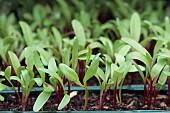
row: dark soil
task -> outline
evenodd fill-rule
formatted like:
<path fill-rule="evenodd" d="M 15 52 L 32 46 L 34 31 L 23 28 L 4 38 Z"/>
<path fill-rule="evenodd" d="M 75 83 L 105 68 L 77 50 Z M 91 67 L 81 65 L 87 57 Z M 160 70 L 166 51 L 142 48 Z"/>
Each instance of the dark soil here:
<path fill-rule="evenodd" d="M 122 98 L 122 103 L 121 105 L 118 101 L 117 104 L 117 110 L 145 110 L 150 108 L 146 105 L 143 105 L 143 96 L 139 94 L 135 94 L 123 93 Z M 16 98 L 16 97 L 12 95 L 8 95 L 5 100 L 6 101 L 0 102 L 0 111 L 21 111 L 21 105 L 17 103 Z M 84 94 L 83 93 L 79 93 L 79 94 L 71 99 L 70 110 L 74 111 L 77 110 L 82 110 L 84 101 L 83 98 Z M 159 95 L 157 98 L 157 103 L 156 101 L 155 106 L 152 106 L 151 109 L 158 110 L 170 110 L 170 107 L 167 107 L 167 96 L 163 95 Z M 99 97 L 98 93 L 90 93 L 88 106 L 87 109 L 88 110 L 100 110 L 98 109 L 99 105 Z M 44 106 L 43 109 L 45 111 L 53 111 L 57 110 L 57 106 L 58 106 L 56 99 L 57 98 L 50 97 L 50 98 Z M 107 95 L 105 98 L 104 106 L 104 110 L 113 110 L 113 96 L 111 95 Z M 32 97 L 28 99 L 28 105 L 26 109 L 27 111 L 31 111 L 33 107 L 34 101 L 35 103 L 36 98 Z M 67 108 L 64 109 L 67 110 Z"/>

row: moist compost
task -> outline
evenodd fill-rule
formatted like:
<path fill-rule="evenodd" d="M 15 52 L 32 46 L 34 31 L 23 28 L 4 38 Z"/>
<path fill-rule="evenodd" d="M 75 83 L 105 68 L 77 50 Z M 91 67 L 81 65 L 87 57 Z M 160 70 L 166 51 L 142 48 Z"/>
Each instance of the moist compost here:
<path fill-rule="evenodd" d="M 143 96 L 140 94 L 133 94 L 126 93 L 122 94 L 122 103 L 121 105 L 118 101 L 117 104 L 117 110 L 148 110 L 149 108 L 148 106 L 143 104 Z M 0 111 L 21 111 L 22 107 L 16 100 L 17 100 L 16 97 L 10 94 L 5 99 L 5 101 L 1 102 L 0 103 Z M 78 93 L 78 95 L 77 95 L 71 99 L 70 108 L 71 112 L 72 111 L 82 110 L 84 101 L 83 96 L 84 98 L 84 94 L 82 93 Z M 158 95 L 157 100 L 154 107 L 153 105 L 150 109 L 157 110 L 170 110 L 170 109 L 167 105 L 167 96 L 165 95 Z M 89 102 L 87 108 L 87 110 L 99 110 L 99 93 L 94 93 L 90 92 L 89 98 Z M 44 106 L 42 110 L 47 111 L 56 111 L 58 106 L 56 98 L 55 99 L 53 95 L 47 102 Z M 103 111 L 104 110 L 113 110 L 113 96 L 108 94 L 107 94 L 105 98 L 104 107 Z M 28 100 L 28 104 L 26 110 L 27 111 L 32 111 L 33 105 L 35 102 L 36 98 L 34 97 L 30 97 Z M 68 110 L 67 106 L 66 108 L 65 106 L 64 110 Z"/>

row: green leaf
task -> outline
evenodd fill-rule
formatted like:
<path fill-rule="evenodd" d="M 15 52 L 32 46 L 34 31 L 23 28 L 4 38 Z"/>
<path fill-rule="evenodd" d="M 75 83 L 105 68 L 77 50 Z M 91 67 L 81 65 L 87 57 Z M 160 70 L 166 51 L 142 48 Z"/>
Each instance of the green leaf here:
<path fill-rule="evenodd" d="M 54 88 L 57 88 L 57 82 L 55 77 L 51 76 L 49 79 L 50 82 Z"/>
<path fill-rule="evenodd" d="M 153 56 L 155 56 L 160 50 L 160 49 L 163 45 L 163 41 L 160 40 L 159 42 L 158 40 L 154 48 Z"/>
<path fill-rule="evenodd" d="M 95 75 L 99 65 L 99 61 L 100 61 L 99 55 L 95 55 L 97 56 L 92 60 L 91 64 L 86 72 L 83 80 L 84 84 L 94 75 Z"/>
<path fill-rule="evenodd" d="M 124 37 L 129 37 L 130 35 L 127 29 L 125 28 L 123 23 L 121 22 L 120 21 L 117 17 L 116 19 L 117 27 L 121 36 Z"/>
<path fill-rule="evenodd" d="M 116 64 L 112 63 L 111 66 L 111 77 L 113 75 L 114 71 L 118 69 L 118 66 Z"/>
<path fill-rule="evenodd" d="M 169 71 L 169 66 L 165 66 L 164 69 L 163 69 L 158 81 L 158 85 L 159 84 L 163 86 L 166 82 L 169 75 L 169 73 L 167 76 L 166 71 Z"/>
<path fill-rule="evenodd" d="M 123 56 L 124 56 L 128 53 L 131 48 L 131 46 L 127 45 L 125 45 L 122 47 L 121 48 L 118 52 L 118 54 L 122 55 Z"/>
<path fill-rule="evenodd" d="M 28 48 L 25 48 L 25 62 L 27 66 L 27 69 L 32 70 L 33 68 L 34 63 L 33 52 L 30 47 L 26 47 Z"/>
<path fill-rule="evenodd" d="M 91 48 L 88 48 L 88 52 L 86 54 L 86 65 L 88 65 L 89 64 L 92 52 Z"/>
<path fill-rule="evenodd" d="M 3 74 L 5 74 L 5 78 L 9 81 L 10 81 L 11 71 L 11 66 L 9 66 L 5 69 L 5 73 Z"/>
<path fill-rule="evenodd" d="M 92 42 L 87 46 L 91 48 L 91 49 L 100 48 L 102 51 L 104 48 L 104 47 L 101 43 L 97 42 Z"/>
<path fill-rule="evenodd" d="M 61 10 L 60 10 L 64 16 L 64 18 L 68 21 L 66 22 L 70 22 L 71 18 L 71 11 L 68 3 L 66 2 L 68 1 L 58 0 L 57 1 L 61 7 Z"/>
<path fill-rule="evenodd" d="M 125 62 L 125 57 L 120 54 L 116 53 L 115 54 L 116 61 L 114 62 L 117 64 L 118 63 L 120 65 Z"/>
<path fill-rule="evenodd" d="M 105 79 L 105 75 L 103 71 L 101 71 L 103 70 L 98 67 L 97 72 L 96 70 L 96 74 L 104 81 L 107 81 Z"/>
<path fill-rule="evenodd" d="M 74 39 L 72 50 L 72 68 L 75 69 L 76 69 L 78 61 L 78 40 L 79 39 L 75 38 Z"/>
<path fill-rule="evenodd" d="M 70 62 L 69 63 L 70 59 L 71 52 L 70 48 L 64 48 L 63 52 L 62 50 L 62 55 L 63 63 L 64 63 L 69 66 Z"/>
<path fill-rule="evenodd" d="M 24 39 L 28 47 L 29 46 L 33 45 L 33 35 L 31 29 L 28 24 L 22 21 L 19 22 L 19 23 L 21 27 L 22 31 L 24 35 Z"/>
<path fill-rule="evenodd" d="M 128 38 L 121 38 L 122 41 L 130 45 L 135 49 L 145 55 L 146 55 L 147 52 L 149 55 L 148 51 L 137 42 L 135 40 Z"/>
<path fill-rule="evenodd" d="M 1 91 L 9 87 L 10 86 L 5 85 L 1 83 L 0 84 L 0 91 Z"/>
<path fill-rule="evenodd" d="M 105 63 L 106 67 L 105 70 L 106 68 L 105 73 L 105 79 L 106 83 L 109 77 L 111 72 L 111 67 L 112 59 L 110 58 L 111 57 L 106 54 L 104 54 L 105 58 Z"/>
<path fill-rule="evenodd" d="M 21 79 L 21 80 L 23 83 L 23 84 L 27 89 L 31 80 L 34 76 L 34 75 L 33 71 L 32 73 L 30 72 L 26 69 L 24 70 L 22 70 L 20 75 Z"/>
<path fill-rule="evenodd" d="M 81 86 L 81 84 L 79 80 L 79 78 L 76 72 L 71 68 L 65 64 L 61 63 L 59 64 L 59 68 L 64 75 L 68 80 L 72 81 Z"/>
<path fill-rule="evenodd" d="M 38 97 L 36 101 L 35 102 L 34 107 L 33 105 L 33 110 L 34 112 L 38 112 L 43 106 L 47 101 L 51 95 L 51 92 L 47 92 L 43 91 Z"/>
<path fill-rule="evenodd" d="M 52 27 L 52 31 L 54 35 L 55 41 L 55 45 L 57 45 L 60 51 L 62 48 L 62 37 L 59 31 L 54 27 Z"/>
<path fill-rule="evenodd" d="M 138 70 L 135 65 L 131 65 L 129 71 L 130 72 L 138 72 Z M 141 71 L 145 71 L 145 68 L 143 66 L 139 65 L 137 66 L 139 67 Z"/>
<path fill-rule="evenodd" d="M 17 73 L 17 69 L 21 66 L 17 56 L 16 55 L 16 54 L 10 51 L 8 53 L 13 67 L 16 73 Z M 18 76 L 19 76 L 19 75 L 18 74 Z"/>
<path fill-rule="evenodd" d="M 131 16 L 130 27 L 130 36 L 137 42 L 139 42 L 140 38 L 141 30 L 141 23 L 140 18 L 138 13 L 133 13 L 132 18 Z"/>
<path fill-rule="evenodd" d="M 44 65 L 47 66 L 49 63 L 50 58 L 51 60 L 51 54 L 50 53 L 46 51 L 42 48 L 38 46 L 36 48 L 39 53 L 40 53 L 40 57 Z"/>
<path fill-rule="evenodd" d="M 41 78 L 35 78 L 33 79 L 39 87 L 40 86 L 41 86 L 43 82 Z"/>
<path fill-rule="evenodd" d="M 132 52 L 126 55 L 128 56 L 126 58 L 130 60 L 135 59 L 142 61 L 146 66 L 149 71 L 151 68 L 151 66 L 152 62 L 149 62 L 146 56 L 139 52 Z"/>
<path fill-rule="evenodd" d="M 55 59 L 53 58 L 51 58 L 48 65 L 48 69 L 53 71 L 56 72 L 58 71 L 58 69 L 56 65 Z"/>
<path fill-rule="evenodd" d="M 120 72 L 117 70 L 115 70 L 112 76 L 112 78 L 111 78 L 114 83 L 115 83 L 117 82 L 118 83 L 113 85 L 119 85 L 119 84 L 123 78 L 123 73 L 125 72 Z"/>
<path fill-rule="evenodd" d="M 1 94 L 0 97 L 0 101 L 4 101 L 4 98 Z"/>
<path fill-rule="evenodd" d="M 64 108 L 70 101 L 70 96 L 66 94 L 65 94 L 61 102 L 58 107 L 58 110 L 60 110 Z"/>
<path fill-rule="evenodd" d="M 46 83 L 44 83 L 43 86 L 45 92 L 53 92 L 54 90 L 54 89 L 50 84 Z"/>
<path fill-rule="evenodd" d="M 160 59 L 152 68 L 151 72 L 151 76 L 152 80 L 158 76 L 159 76 L 166 63 L 166 62 L 164 59 Z"/>
<path fill-rule="evenodd" d="M 75 35 L 78 39 L 79 45 L 82 45 L 80 46 L 85 47 L 86 43 L 86 38 L 83 26 L 82 25 L 78 20 L 73 20 L 72 23 L 73 28 L 75 33 Z"/>
<path fill-rule="evenodd" d="M 38 69 L 40 68 L 44 68 L 44 67 L 41 61 L 40 60 L 40 56 L 36 53 L 34 53 L 34 60 L 35 66 L 41 77 L 44 82 L 45 80 L 45 72 L 44 72 Z"/>
<path fill-rule="evenodd" d="M 170 25 L 169 17 L 167 15 L 165 18 L 165 30 L 166 32 L 170 32 L 170 26 L 169 23 Z"/>
<path fill-rule="evenodd" d="M 132 62 L 135 66 L 137 69 L 139 73 L 142 78 L 143 82 L 145 82 L 145 77 L 141 69 L 137 63 L 133 61 Z"/>
<path fill-rule="evenodd" d="M 47 73 L 51 76 L 56 78 L 61 84 L 64 89 L 64 86 L 61 78 L 57 73 L 52 70 L 47 69 L 43 68 L 39 68 L 39 70 L 40 70 Z"/>
<path fill-rule="evenodd" d="M 104 37 L 100 37 L 99 39 L 105 47 L 105 50 L 108 55 L 109 53 L 109 56 L 113 56 L 114 54 L 113 44 L 111 40 L 108 38 Z"/>
<path fill-rule="evenodd" d="M 19 82 L 20 83 L 22 84 L 20 85 L 24 87 L 24 85 L 22 81 L 19 77 L 15 76 L 12 76 L 11 75 L 10 80 L 15 80 Z"/>

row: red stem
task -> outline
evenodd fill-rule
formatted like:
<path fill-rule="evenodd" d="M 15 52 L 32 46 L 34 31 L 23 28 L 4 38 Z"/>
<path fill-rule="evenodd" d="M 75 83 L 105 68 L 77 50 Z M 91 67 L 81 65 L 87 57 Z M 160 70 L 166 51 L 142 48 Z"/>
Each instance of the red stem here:
<path fill-rule="evenodd" d="M 70 84 L 71 84 L 69 80 L 68 81 L 68 95 L 70 95 Z M 70 108 L 70 101 L 68 105 L 68 111 Z"/>
<path fill-rule="evenodd" d="M 150 108 L 152 103 L 152 99 L 153 87 L 153 82 L 154 81 L 150 80 L 150 88 L 149 97 L 150 97 L 148 105 L 150 110 Z"/>
<path fill-rule="evenodd" d="M 83 61 L 79 61 L 79 68 L 78 66 L 79 74 L 79 78 L 81 83 L 83 83 L 83 79 L 85 74 L 84 68 L 85 70 L 85 62 Z"/>
<path fill-rule="evenodd" d="M 168 77 L 168 107 L 170 107 L 170 77 Z"/>
<path fill-rule="evenodd" d="M 144 105 L 148 104 L 147 103 L 147 86 L 146 88 L 147 84 L 145 81 L 144 86 Z"/>
<path fill-rule="evenodd" d="M 106 87 L 104 90 L 104 95 L 103 92 L 100 94 L 100 110 L 103 110 L 104 103 L 104 99 L 107 91 Z"/>
<path fill-rule="evenodd" d="M 156 103 L 156 98 L 158 94 L 158 93 L 160 90 L 160 89 L 159 87 L 157 91 L 154 86 L 154 105 L 153 103 L 154 107 Z"/>
<path fill-rule="evenodd" d="M 19 99 L 21 99 L 20 96 L 20 89 L 21 85 L 18 81 L 17 83 L 18 89 L 17 95 L 18 95 L 17 101 L 19 104 L 21 100 Z"/>
<path fill-rule="evenodd" d="M 103 98 L 103 90 L 100 94 L 100 98 L 99 105 L 99 109 L 102 110 L 103 108 L 103 100 L 102 102 Z"/>
<path fill-rule="evenodd" d="M 113 94 L 114 98 L 114 104 L 113 107 L 114 105 L 114 110 L 116 110 L 116 100 L 117 88 L 117 80 L 119 79 L 117 79 L 115 84 L 114 91 L 114 96 Z"/>

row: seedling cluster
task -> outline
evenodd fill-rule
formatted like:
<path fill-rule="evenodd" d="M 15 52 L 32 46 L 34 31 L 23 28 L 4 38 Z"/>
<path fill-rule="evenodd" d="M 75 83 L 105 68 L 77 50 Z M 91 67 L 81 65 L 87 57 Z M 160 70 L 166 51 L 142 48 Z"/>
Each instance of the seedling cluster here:
<path fill-rule="evenodd" d="M 33 9 L 33 13 L 24 13 L 23 17 L 25 21 L 21 20 L 17 22 L 15 16 L 12 14 L 8 16 L 4 15 L 0 15 L 0 24 L 3 30 L 0 33 L 0 92 L 6 88 L 11 88 L 16 94 L 18 104 L 22 104 L 22 111 L 26 111 L 28 100 L 30 96 L 31 89 L 36 85 L 43 88 L 43 91 L 39 94 L 33 107 L 33 111 L 43 110 L 43 106 L 48 100 L 52 94 L 56 94 L 56 102 L 58 106 L 56 110 L 61 110 L 65 108 L 70 109 L 70 89 L 75 84 L 85 89 L 84 92 L 84 103 L 83 110 L 87 110 L 89 92 L 87 83 L 93 76 L 97 79 L 100 86 L 100 98 L 99 109 L 102 110 L 104 105 L 104 99 L 111 86 L 114 87 L 113 94 L 113 105 L 115 111 L 117 102 L 122 103 L 121 93 L 123 84 L 126 79 L 126 75 L 130 73 L 133 78 L 133 73 L 139 73 L 139 77 L 143 80 L 144 90 L 144 104 L 149 106 L 149 110 L 153 106 L 156 101 L 156 98 L 164 85 L 168 83 L 168 96 L 169 108 L 170 106 L 170 24 L 169 17 L 165 17 L 162 25 L 156 24 L 152 21 L 147 20 L 140 15 L 127 7 L 122 0 L 117 0 L 114 2 L 122 8 L 114 15 L 118 18 L 104 22 L 103 24 L 98 21 L 98 12 L 93 8 L 90 10 L 94 10 L 95 14 L 88 13 L 85 8 L 82 1 L 75 1 L 70 2 L 77 7 L 70 10 L 67 2 L 63 0 L 58 0 L 57 3 L 61 8 L 57 14 L 53 13 L 57 10 L 54 6 L 54 11 L 47 6 L 48 11 L 41 5 L 35 5 Z M 79 12 L 75 14 L 73 19 L 71 13 L 79 8 Z M 107 1 L 110 9 L 114 8 L 109 5 L 113 1 Z M 58 19 L 61 15 L 65 16 L 64 20 Z M 4 101 L 4 97 L 0 94 L 0 101 Z M 127 12 L 128 10 L 132 12 L 130 18 Z M 95 3 L 93 0 L 88 3 L 90 4 Z M 6 26 L 3 24 L 4 20 L 6 20 Z M 52 14 L 47 18 L 51 10 Z M 137 4 L 134 0 L 133 4 Z M 56 22 L 56 19 L 61 20 Z M 123 14 L 121 17 L 119 13 Z M 58 22 L 57 26 L 54 24 Z"/>

